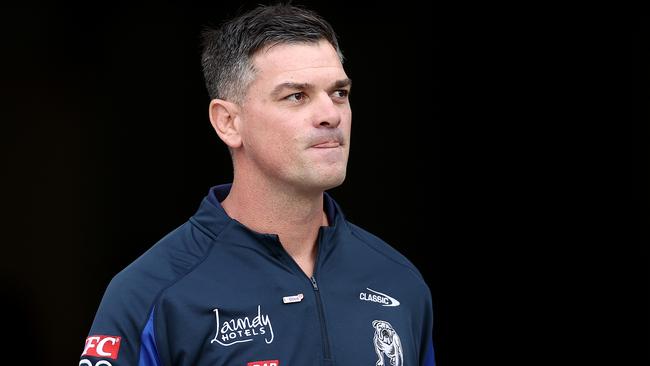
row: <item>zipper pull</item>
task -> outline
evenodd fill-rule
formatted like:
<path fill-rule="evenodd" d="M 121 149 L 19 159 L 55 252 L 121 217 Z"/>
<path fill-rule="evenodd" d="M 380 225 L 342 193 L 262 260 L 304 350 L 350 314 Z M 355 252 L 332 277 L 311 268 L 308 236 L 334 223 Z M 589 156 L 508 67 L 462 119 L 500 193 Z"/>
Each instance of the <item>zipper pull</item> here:
<path fill-rule="evenodd" d="M 310 277 L 311 282 L 313 287 L 315 291 L 318 291 L 318 286 L 315 278 L 313 277 L 314 276 Z"/>

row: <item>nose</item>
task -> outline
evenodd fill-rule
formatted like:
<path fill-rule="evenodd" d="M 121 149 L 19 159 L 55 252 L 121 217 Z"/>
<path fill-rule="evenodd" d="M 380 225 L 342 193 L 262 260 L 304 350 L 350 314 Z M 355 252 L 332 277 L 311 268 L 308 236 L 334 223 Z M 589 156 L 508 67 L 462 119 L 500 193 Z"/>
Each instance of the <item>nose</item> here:
<path fill-rule="evenodd" d="M 336 128 L 340 124 L 342 116 L 341 111 L 342 106 L 335 103 L 327 93 L 323 93 L 318 100 L 315 107 L 313 119 L 315 127 L 321 127 Z"/>

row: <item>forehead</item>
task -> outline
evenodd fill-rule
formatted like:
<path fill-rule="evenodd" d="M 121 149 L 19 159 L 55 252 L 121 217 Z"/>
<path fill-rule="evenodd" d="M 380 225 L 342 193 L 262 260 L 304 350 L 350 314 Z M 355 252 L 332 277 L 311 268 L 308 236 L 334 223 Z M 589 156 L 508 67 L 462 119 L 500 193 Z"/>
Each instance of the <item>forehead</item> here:
<path fill-rule="evenodd" d="M 261 50 L 253 58 L 253 62 L 256 72 L 256 82 L 265 83 L 273 83 L 290 81 L 301 82 L 318 81 L 315 79 L 322 78 L 343 79 L 347 77 L 345 73 L 336 50 L 329 42 L 323 40 L 317 43 L 278 44 Z"/>

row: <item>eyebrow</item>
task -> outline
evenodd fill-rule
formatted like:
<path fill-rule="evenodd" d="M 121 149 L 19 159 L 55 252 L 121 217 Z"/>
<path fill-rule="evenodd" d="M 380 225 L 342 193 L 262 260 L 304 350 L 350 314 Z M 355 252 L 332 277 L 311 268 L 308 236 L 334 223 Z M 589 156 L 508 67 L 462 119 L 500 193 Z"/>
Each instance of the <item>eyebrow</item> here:
<path fill-rule="evenodd" d="M 283 90 L 287 89 L 294 90 L 305 90 L 314 88 L 314 84 L 306 83 L 285 82 L 280 84 L 279 84 L 272 90 L 271 95 L 275 97 L 279 96 Z M 327 89 L 329 90 L 333 90 L 351 86 L 352 81 L 349 77 L 345 79 L 337 80 Z"/>

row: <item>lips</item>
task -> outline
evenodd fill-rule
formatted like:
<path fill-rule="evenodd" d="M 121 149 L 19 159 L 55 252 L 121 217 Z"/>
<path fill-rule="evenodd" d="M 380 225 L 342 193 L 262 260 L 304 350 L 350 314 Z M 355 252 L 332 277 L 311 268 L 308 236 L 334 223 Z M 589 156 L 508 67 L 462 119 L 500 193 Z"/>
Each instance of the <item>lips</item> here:
<path fill-rule="evenodd" d="M 325 141 L 312 146 L 312 147 L 317 148 L 335 148 L 340 146 L 341 144 L 337 141 Z"/>

